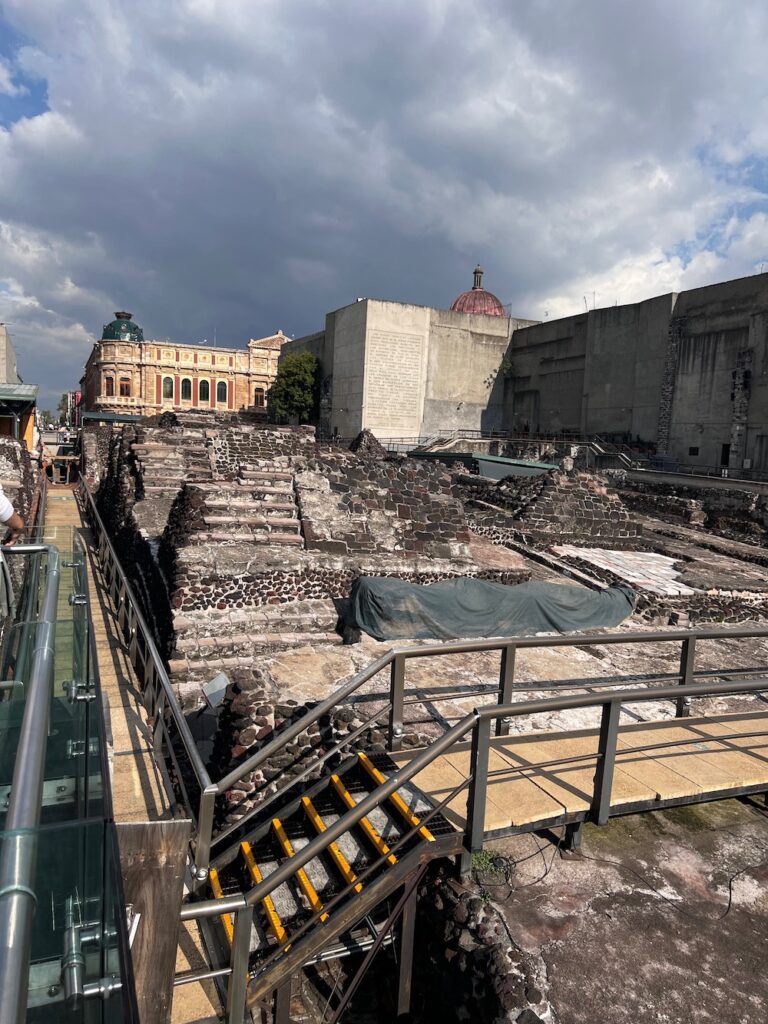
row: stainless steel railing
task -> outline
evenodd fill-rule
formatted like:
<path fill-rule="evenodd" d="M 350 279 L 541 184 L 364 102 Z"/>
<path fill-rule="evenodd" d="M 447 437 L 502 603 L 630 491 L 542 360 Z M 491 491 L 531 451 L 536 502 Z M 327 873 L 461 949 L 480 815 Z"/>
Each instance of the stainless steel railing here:
<path fill-rule="evenodd" d="M 58 549 L 50 545 L 16 545 L 2 548 L 3 556 L 47 554 L 47 577 L 39 616 L 11 789 L 0 864 L 0 1021 L 21 1023 L 26 1017 L 32 924 L 36 901 L 34 886 L 38 841 L 37 830 L 40 820 L 54 663 L 54 647 L 60 574 Z"/>

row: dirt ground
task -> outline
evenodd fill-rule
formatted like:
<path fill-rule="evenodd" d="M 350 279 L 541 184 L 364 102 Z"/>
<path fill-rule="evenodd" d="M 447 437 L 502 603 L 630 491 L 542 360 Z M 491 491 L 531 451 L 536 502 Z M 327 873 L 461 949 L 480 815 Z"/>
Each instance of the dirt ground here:
<path fill-rule="evenodd" d="M 768 984 L 764 969 L 768 944 L 768 814 L 762 798 L 749 798 L 617 818 L 604 827 L 586 826 L 581 851 L 565 854 L 558 845 L 558 837 L 522 836 L 493 843 L 488 849 L 514 863 L 508 884 L 494 872 L 480 881 L 503 913 L 512 941 L 539 962 L 540 1018 L 553 1024 L 698 1024 L 704 1022 L 747 1024 L 768 1019 Z"/>

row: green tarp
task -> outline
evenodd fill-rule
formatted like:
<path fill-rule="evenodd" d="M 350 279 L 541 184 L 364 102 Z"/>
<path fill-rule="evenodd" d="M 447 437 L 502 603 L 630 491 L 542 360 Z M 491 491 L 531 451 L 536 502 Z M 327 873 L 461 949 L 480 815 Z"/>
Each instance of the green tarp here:
<path fill-rule="evenodd" d="M 519 636 L 545 632 L 569 632 L 618 625 L 634 611 L 636 596 L 630 587 L 620 584 L 598 592 L 581 587 L 548 583 L 526 583 L 508 586 L 476 579 L 459 578 L 428 585 L 411 584 L 394 578 L 360 577 L 354 582 L 351 592 L 351 624 L 379 640 L 416 639 L 446 639 Z"/>

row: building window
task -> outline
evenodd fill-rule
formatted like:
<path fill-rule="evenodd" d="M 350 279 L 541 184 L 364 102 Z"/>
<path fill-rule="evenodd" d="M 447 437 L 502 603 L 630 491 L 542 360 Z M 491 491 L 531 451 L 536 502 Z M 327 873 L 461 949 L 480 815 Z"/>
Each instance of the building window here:
<path fill-rule="evenodd" d="M 254 393 L 254 406 L 257 408 L 264 408 L 265 404 L 265 393 L 263 388 L 257 386 Z"/>
<path fill-rule="evenodd" d="M 699 446 L 693 446 L 688 448 L 688 456 L 699 456 Z"/>
<path fill-rule="evenodd" d="M 127 377 L 121 377 L 119 380 L 119 395 L 122 397 L 131 397 L 131 380 Z"/>
<path fill-rule="evenodd" d="M 190 378 L 183 378 L 181 382 L 181 399 L 184 401 L 191 401 L 192 397 L 192 383 Z"/>
<path fill-rule="evenodd" d="M 174 390 L 173 381 L 172 377 L 163 377 L 163 399 L 173 399 Z"/>
<path fill-rule="evenodd" d="M 206 380 L 201 380 L 199 386 L 199 399 L 200 403 L 208 403 L 210 400 L 210 383 Z"/>
<path fill-rule="evenodd" d="M 216 396 L 218 404 L 226 404 L 227 400 L 227 383 L 224 381 L 219 381 L 217 384 L 217 391 Z"/>
<path fill-rule="evenodd" d="M 105 378 L 105 393 L 106 397 L 110 397 L 114 396 L 114 379 L 109 376 Z"/>

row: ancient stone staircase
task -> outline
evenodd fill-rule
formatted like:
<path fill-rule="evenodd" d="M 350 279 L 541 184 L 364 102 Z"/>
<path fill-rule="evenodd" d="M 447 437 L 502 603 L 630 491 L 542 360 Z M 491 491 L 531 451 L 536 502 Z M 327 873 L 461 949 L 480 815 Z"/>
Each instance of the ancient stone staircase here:
<path fill-rule="evenodd" d="M 311 963 L 318 954 L 328 955 L 329 944 L 342 937 L 334 955 L 359 951 L 361 936 L 377 936 L 387 898 L 403 883 L 404 873 L 437 858 L 455 856 L 461 845 L 461 834 L 440 814 L 435 812 L 433 802 L 408 782 L 325 848 L 322 853 L 291 874 L 254 907 L 248 969 L 256 975 L 251 984 L 251 998 L 270 991 L 285 973 L 285 961 L 270 955 L 278 950 L 286 954 L 296 945 L 301 964 Z M 253 821 L 227 836 L 225 851 L 216 853 L 209 875 L 210 893 L 217 898 L 246 892 L 269 877 L 391 777 L 397 767 L 385 753 L 359 753 L 253 826 Z M 225 914 L 220 920 L 223 944 L 232 944 L 234 934 L 233 919 Z"/>
<path fill-rule="evenodd" d="M 302 547 L 301 523 L 294 488 L 293 472 L 275 468 L 266 463 L 261 465 L 241 464 L 236 481 L 219 481 L 203 488 L 205 494 L 201 521 L 190 536 L 193 543 L 232 542 Z"/>
<path fill-rule="evenodd" d="M 131 445 L 139 474 L 143 491 L 146 496 L 176 495 L 184 482 L 204 482 L 213 480 L 213 471 L 203 431 L 187 431 L 172 438 L 160 440 L 141 438 Z"/>

